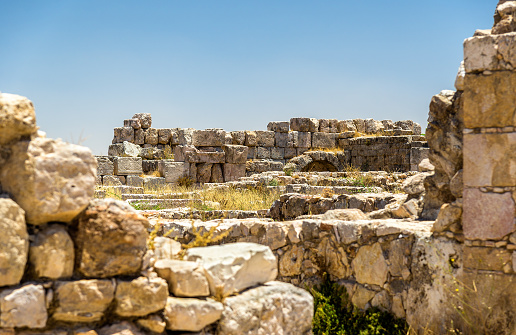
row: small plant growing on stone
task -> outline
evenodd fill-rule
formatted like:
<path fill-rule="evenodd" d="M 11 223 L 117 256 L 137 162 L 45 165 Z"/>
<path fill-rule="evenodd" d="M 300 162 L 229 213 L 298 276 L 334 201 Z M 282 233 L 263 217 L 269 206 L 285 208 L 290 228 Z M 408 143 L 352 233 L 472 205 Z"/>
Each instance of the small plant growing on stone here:
<path fill-rule="evenodd" d="M 188 177 L 180 177 L 177 182 L 178 186 L 188 188 L 192 187 L 194 183 L 194 181 L 192 178 Z"/>
<path fill-rule="evenodd" d="M 274 178 L 275 179 L 270 180 L 268 184 L 268 186 L 278 186 L 279 184 L 278 180 Z"/>
<path fill-rule="evenodd" d="M 191 220 L 192 229 L 192 233 L 194 236 L 193 240 L 187 244 L 182 244 L 182 249 L 179 255 L 182 260 L 187 250 L 191 248 L 200 247 L 204 247 L 218 242 L 228 236 L 232 229 L 232 228 L 228 229 L 228 230 L 215 236 L 217 228 L 223 223 L 223 220 L 213 226 L 207 231 L 203 233 L 201 228 L 197 228 L 194 223 L 194 220 Z"/>

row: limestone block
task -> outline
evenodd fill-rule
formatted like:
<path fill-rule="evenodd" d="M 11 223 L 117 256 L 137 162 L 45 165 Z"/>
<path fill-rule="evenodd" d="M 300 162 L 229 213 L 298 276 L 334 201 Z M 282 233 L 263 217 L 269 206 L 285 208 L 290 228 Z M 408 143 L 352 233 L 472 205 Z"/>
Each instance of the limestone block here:
<path fill-rule="evenodd" d="M 394 128 L 394 124 L 392 120 L 383 120 L 381 121 L 384 127 L 384 130 L 389 131 L 389 130 L 393 130 Z"/>
<path fill-rule="evenodd" d="M 354 208 L 349 208 L 347 209 L 337 209 L 329 210 L 324 213 L 321 218 L 324 220 L 338 220 L 347 221 L 364 220 L 368 218 L 360 209 Z"/>
<path fill-rule="evenodd" d="M 132 187 L 139 187 L 143 188 L 143 178 L 135 175 L 130 175 L 126 176 L 126 185 Z"/>
<path fill-rule="evenodd" d="M 120 316 L 126 317 L 143 316 L 156 312 L 164 308 L 167 302 L 168 292 L 168 286 L 166 281 L 161 278 L 155 278 L 139 277 L 130 281 L 118 280 L 115 295 L 115 313 Z"/>
<path fill-rule="evenodd" d="M 131 127 L 122 127 L 120 130 L 120 137 L 118 138 L 118 142 L 122 142 L 126 141 L 132 143 L 134 142 L 134 129 Z"/>
<path fill-rule="evenodd" d="M 192 145 L 176 145 L 173 150 L 174 156 L 174 160 L 177 162 L 184 162 L 186 159 L 186 154 L 190 152 L 196 153 L 200 151 L 197 149 Z"/>
<path fill-rule="evenodd" d="M 246 133 L 245 131 L 231 131 L 230 134 L 232 138 L 232 144 L 235 145 L 245 145 Z"/>
<path fill-rule="evenodd" d="M 181 145 L 192 145 L 193 132 L 196 130 L 192 128 L 180 128 L 177 133 L 178 139 L 178 144 Z"/>
<path fill-rule="evenodd" d="M 221 294 L 225 295 L 239 292 L 251 286 L 267 282 L 275 279 L 277 275 L 277 260 L 269 247 L 252 243 L 232 243 L 223 245 L 188 249 L 185 259 L 189 261 L 198 261 L 205 269 L 212 294 Z"/>
<path fill-rule="evenodd" d="M 464 246 L 464 267 L 469 269 L 482 270 L 497 271 L 502 272 L 507 265 L 512 265 L 512 252 L 506 249 L 486 247 L 478 247 Z"/>
<path fill-rule="evenodd" d="M 304 148 L 308 148 L 312 147 L 312 133 L 308 132 L 298 132 L 298 136 L 297 147 Z"/>
<path fill-rule="evenodd" d="M 86 277 L 108 277 L 118 275 L 131 275 L 137 273 L 140 269 L 146 248 L 148 220 L 138 214 L 136 210 L 124 202 L 112 199 L 103 199 L 101 200 L 93 200 L 90 205 L 78 218 L 77 236 L 75 240 L 78 271 Z"/>
<path fill-rule="evenodd" d="M 464 81 L 466 73 L 465 68 L 464 61 L 461 61 L 456 77 L 454 87 L 455 85 L 456 90 L 461 91 L 463 91 L 465 87 L 464 85 Z"/>
<path fill-rule="evenodd" d="M 354 120 L 340 120 L 342 121 L 338 121 L 337 128 L 338 128 L 338 132 L 345 132 L 350 131 L 354 132 L 356 131 L 356 127 L 354 122 L 352 121 Z"/>
<path fill-rule="evenodd" d="M 223 152 L 209 152 L 199 151 L 197 152 L 187 152 L 185 155 L 185 162 L 194 163 L 208 163 L 212 164 L 219 163 L 224 163 L 225 161 L 225 153 Z"/>
<path fill-rule="evenodd" d="M 245 145 L 251 147 L 257 146 L 257 135 L 255 131 L 245 131 Z"/>
<path fill-rule="evenodd" d="M 382 287 L 387 279 L 388 270 L 388 266 L 383 255 L 381 247 L 379 243 L 376 243 L 372 245 L 365 245 L 361 247 L 352 263 L 353 271 L 354 271 L 357 282 L 364 284 L 377 285 Z"/>
<path fill-rule="evenodd" d="M 113 130 L 114 135 L 112 140 L 112 144 L 115 144 L 120 142 L 121 132 L 122 127 L 115 127 Z"/>
<path fill-rule="evenodd" d="M 162 190 L 166 185 L 166 183 L 165 178 L 161 177 L 146 177 L 142 179 L 144 183 L 144 188 L 148 190 Z"/>
<path fill-rule="evenodd" d="M 465 188 L 463 195 L 463 229 L 466 239 L 497 240 L 512 232 L 516 229 L 514 218 L 515 205 L 510 192 L 500 194 L 496 193 L 484 193 L 477 189 L 469 188 Z"/>
<path fill-rule="evenodd" d="M 27 257 L 29 245 L 28 239 L 28 235 L 25 222 L 25 212 L 15 202 L 10 199 L 0 199 L 0 229 L 3 232 L 0 237 L 0 286 L 15 285 L 19 283 L 24 273 Z"/>
<path fill-rule="evenodd" d="M 271 158 L 270 154 L 271 154 L 270 148 L 268 147 L 257 147 L 255 148 L 256 158 L 259 159 L 269 159 Z"/>
<path fill-rule="evenodd" d="M 152 123 L 152 118 L 150 113 L 135 113 L 132 118 L 134 119 L 138 119 L 140 122 L 142 128 L 146 129 L 151 127 Z"/>
<path fill-rule="evenodd" d="M 336 137 L 334 133 L 322 133 L 318 132 L 312 134 L 312 145 L 310 145 L 314 148 L 334 148 L 336 145 Z"/>
<path fill-rule="evenodd" d="M 224 178 L 225 182 L 234 181 L 238 180 L 238 179 L 246 176 L 246 165 L 244 164 L 232 164 L 226 163 L 228 164 L 224 164 L 223 173 L 224 171 Z"/>
<path fill-rule="evenodd" d="M 39 137 L 31 141 L 20 141 L 11 147 L 12 153 L 9 159 L 0 169 L 0 180 L 3 190 L 11 194 L 16 202 L 25 210 L 27 223 L 40 224 L 52 221 L 69 222 L 86 207 L 94 192 L 96 178 L 96 161 L 89 148 L 65 143 L 60 140 L 47 139 Z"/>
<path fill-rule="evenodd" d="M 181 243 L 174 240 L 170 238 L 158 236 L 154 238 L 154 256 L 156 260 L 177 258 L 177 254 L 181 251 Z"/>
<path fill-rule="evenodd" d="M 366 133 L 371 134 L 376 134 L 385 130 L 385 127 L 384 127 L 382 122 L 381 121 L 377 121 L 371 118 L 369 118 L 364 120 L 365 130 Z"/>
<path fill-rule="evenodd" d="M 424 182 L 425 178 L 429 175 L 424 173 L 420 173 L 412 176 L 408 178 L 403 182 L 402 187 L 403 191 L 408 194 L 411 195 L 418 195 L 424 192 L 425 191 Z"/>
<path fill-rule="evenodd" d="M 297 154 L 297 152 L 295 148 L 292 148 L 286 147 L 284 153 L 284 157 L 285 159 L 289 159 L 295 157 Z"/>
<path fill-rule="evenodd" d="M 502 35 L 492 35 L 472 37 L 464 40 L 464 65 L 466 73 L 475 73 L 487 71 L 513 70 L 516 66 L 516 54 L 513 52 L 516 45 L 516 33 L 510 33 Z"/>
<path fill-rule="evenodd" d="M 0 146 L 17 140 L 23 137 L 27 137 L 37 132 L 36 120 L 34 107 L 31 101 L 24 97 L 18 95 L 5 93 L 0 93 Z"/>
<path fill-rule="evenodd" d="M 139 319 L 135 322 L 143 328 L 155 333 L 159 334 L 164 332 L 165 330 L 166 324 L 165 322 L 160 316 L 156 315 L 152 315 L 148 317 L 143 319 Z"/>
<path fill-rule="evenodd" d="M 449 185 L 452 195 L 456 197 L 457 198 L 462 198 L 463 192 L 463 169 L 461 169 L 454 175 L 450 181 L 450 185 Z"/>
<path fill-rule="evenodd" d="M 319 124 L 319 129 L 316 131 L 323 133 L 329 133 L 330 131 L 330 124 L 328 119 L 320 119 L 318 120 Z"/>
<path fill-rule="evenodd" d="M 313 314 L 313 297 L 306 291 L 290 284 L 278 282 L 270 282 L 262 286 L 248 290 L 236 296 L 226 298 L 225 303 L 225 307 L 219 325 L 218 334 L 222 335 L 239 334 L 306 334 L 310 333 Z"/>
<path fill-rule="evenodd" d="M 52 318 L 57 321 L 76 322 L 89 322 L 98 321 L 103 317 L 104 313 L 114 298 L 115 286 L 112 280 L 101 280 L 93 279 L 91 280 L 83 280 L 67 282 L 57 282 L 55 285 L 55 299 L 58 306 L 53 313 Z"/>
<path fill-rule="evenodd" d="M 134 144 L 140 145 L 144 145 L 145 143 L 145 131 L 142 129 L 138 129 L 134 131 Z"/>
<path fill-rule="evenodd" d="M 339 132 L 338 128 L 338 124 L 339 120 L 335 119 L 330 119 L 329 122 L 329 132 L 332 133 L 337 133 Z"/>
<path fill-rule="evenodd" d="M 290 123 L 287 121 L 272 121 L 274 122 L 269 122 L 267 126 L 267 130 L 281 133 L 288 133 L 289 131 Z"/>
<path fill-rule="evenodd" d="M 121 186 L 122 184 L 118 176 L 108 175 L 104 175 L 106 176 L 102 176 L 102 185 L 105 186 Z"/>
<path fill-rule="evenodd" d="M 516 180 L 516 133 L 500 133 L 496 134 L 464 134 L 464 173 L 463 178 L 465 186 L 473 187 L 488 186 L 515 186 Z"/>
<path fill-rule="evenodd" d="M 72 240 L 65 227 L 61 225 L 53 224 L 38 233 L 30 246 L 30 262 L 32 270 L 37 278 L 42 278 L 57 279 L 70 277 L 73 275 L 74 263 L 74 245 Z"/>
<path fill-rule="evenodd" d="M 434 223 L 432 230 L 434 232 L 442 232 L 449 229 L 452 225 L 456 223 L 460 223 L 462 216 L 462 204 L 458 202 L 448 203 L 442 205 L 440 209 L 436 220 Z"/>
<path fill-rule="evenodd" d="M 283 148 L 287 146 L 288 137 L 288 133 L 286 132 L 276 132 L 275 135 L 275 146 L 277 147 L 281 147 Z"/>
<path fill-rule="evenodd" d="M 357 132 L 364 133 L 365 133 L 365 121 L 362 119 L 357 118 L 352 120 L 355 126 Z"/>
<path fill-rule="evenodd" d="M 217 129 L 213 129 L 199 130 L 194 130 L 192 136 L 192 143 L 194 146 L 209 147 L 214 147 L 223 146 L 225 143 L 225 138 L 226 132 L 222 129 Z"/>
<path fill-rule="evenodd" d="M 145 130 L 145 144 L 156 145 L 158 144 L 159 140 L 158 129 L 154 128 L 149 128 Z"/>
<path fill-rule="evenodd" d="M 222 164 L 213 164 L 212 167 L 211 175 L 210 179 L 210 183 L 223 183 L 224 181 L 223 171 L 222 168 Z"/>
<path fill-rule="evenodd" d="M 292 131 L 311 132 L 317 132 L 319 128 L 319 122 L 317 119 L 313 118 L 291 118 L 290 121 L 290 128 Z"/>
<path fill-rule="evenodd" d="M 220 319 L 224 306 L 219 302 L 212 300 L 203 300 L 188 298 L 179 298 L 169 297 L 167 303 L 164 314 L 167 324 L 166 328 L 170 330 L 195 331 L 200 331 L 206 326 L 215 322 Z"/>
<path fill-rule="evenodd" d="M 209 296 L 210 292 L 208 282 L 203 268 L 198 263 L 194 262 L 167 259 L 157 260 L 154 267 L 159 276 L 167 281 L 170 293 L 177 297 L 204 297 Z"/>
<path fill-rule="evenodd" d="M 212 164 L 206 163 L 202 163 L 200 164 L 196 164 L 196 170 L 197 172 L 196 181 L 200 183 L 206 183 L 210 182 L 212 169 Z"/>
<path fill-rule="evenodd" d="M 137 327 L 133 324 L 127 321 L 122 321 L 122 322 L 109 325 L 103 327 L 99 330 L 98 335 L 147 335 L 147 333 L 143 332 Z"/>
<path fill-rule="evenodd" d="M 107 156 L 95 156 L 95 158 L 97 162 L 97 175 L 101 176 L 106 175 L 113 175 L 114 169 L 113 163 L 111 159 Z"/>
<path fill-rule="evenodd" d="M 162 129 L 158 129 L 158 143 L 161 144 L 169 144 L 171 139 L 171 129 L 169 128 L 160 128 Z"/>
<path fill-rule="evenodd" d="M 359 309 L 363 310 L 367 308 L 367 306 L 374 297 L 376 293 L 372 290 L 370 290 L 366 288 L 361 285 L 357 285 L 351 300 L 353 304 L 359 308 Z"/>
<path fill-rule="evenodd" d="M 0 326 L 7 328 L 12 327 L 21 328 L 25 327 L 34 328 L 45 328 L 48 317 L 45 300 L 45 291 L 42 285 L 29 284 L 15 289 L 8 289 L 1 292 L 0 297 Z"/>
<path fill-rule="evenodd" d="M 180 178 L 187 177 L 189 176 L 189 168 L 190 164 L 185 162 L 177 162 L 170 160 L 160 160 L 158 166 L 159 172 L 165 179 L 166 183 L 177 183 Z"/>
<path fill-rule="evenodd" d="M 414 171 L 418 171 L 418 167 L 422 160 L 427 159 L 429 156 L 430 149 L 429 148 L 421 147 L 410 148 L 410 162 L 411 166 L 415 166 L 417 168 L 413 169 L 410 170 Z"/>
<path fill-rule="evenodd" d="M 293 148 L 297 148 L 299 145 L 299 132 L 297 131 L 292 131 L 288 133 L 287 142 L 287 147 Z"/>
<path fill-rule="evenodd" d="M 123 149 L 122 143 L 115 143 L 117 144 L 113 144 L 109 145 L 108 150 L 108 156 L 121 156 Z"/>
<path fill-rule="evenodd" d="M 285 158 L 285 153 L 284 155 L 285 149 L 286 148 L 272 147 L 270 153 L 271 151 L 271 159 L 280 160 L 286 159 Z"/>
<path fill-rule="evenodd" d="M 128 120 L 124 120 L 124 127 L 131 127 L 136 130 L 139 129 L 141 129 L 141 123 L 139 119 L 126 119 Z"/>
<path fill-rule="evenodd" d="M 143 173 L 142 164 L 142 157 L 114 157 L 114 175 L 139 175 Z"/>
<path fill-rule="evenodd" d="M 233 138 L 230 133 L 226 133 L 225 138 L 225 143 L 226 145 L 230 145 L 233 144 Z"/>
<path fill-rule="evenodd" d="M 140 156 L 142 148 L 138 145 L 131 143 L 125 140 L 122 144 L 121 151 L 119 155 L 117 156 L 126 157 L 136 157 Z"/>
<path fill-rule="evenodd" d="M 301 269 L 302 263 L 304 259 L 304 251 L 303 247 L 297 244 L 293 244 L 291 248 L 282 255 L 279 262 L 279 274 L 282 276 L 295 276 L 301 274 Z M 292 242 L 292 240 L 289 234 L 289 238 Z"/>
<path fill-rule="evenodd" d="M 235 164 L 245 164 L 245 163 L 247 159 L 248 151 L 248 147 L 240 145 L 224 145 L 223 149 L 225 153 L 225 161 L 226 163 Z"/>
<path fill-rule="evenodd" d="M 141 152 L 139 156 L 147 160 L 160 160 L 165 158 L 164 150 L 156 148 L 157 147 L 145 147 L 141 149 Z"/>
<path fill-rule="evenodd" d="M 258 131 L 260 130 L 256 131 L 257 139 L 257 146 L 270 147 L 274 147 L 275 143 L 275 133 L 272 131 Z"/>

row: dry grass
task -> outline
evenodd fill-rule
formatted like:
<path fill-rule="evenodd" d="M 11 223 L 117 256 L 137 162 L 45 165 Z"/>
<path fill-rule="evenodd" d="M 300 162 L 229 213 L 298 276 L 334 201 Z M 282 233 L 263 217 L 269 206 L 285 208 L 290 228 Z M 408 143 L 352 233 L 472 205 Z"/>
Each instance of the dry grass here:
<path fill-rule="evenodd" d="M 244 190 L 229 188 L 224 190 L 216 189 L 204 189 L 199 192 L 200 197 L 203 203 L 215 202 L 220 204 L 220 210 L 254 210 L 269 209 L 272 205 L 273 202 L 279 198 L 279 193 L 271 191 L 259 189 L 242 189 Z"/>

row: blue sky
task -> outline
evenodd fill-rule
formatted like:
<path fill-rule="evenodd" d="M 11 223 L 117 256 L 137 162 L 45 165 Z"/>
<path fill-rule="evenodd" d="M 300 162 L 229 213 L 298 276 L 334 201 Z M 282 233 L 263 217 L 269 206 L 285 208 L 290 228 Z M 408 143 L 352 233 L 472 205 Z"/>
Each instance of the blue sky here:
<path fill-rule="evenodd" d="M 302 116 L 321 118 L 367 118 L 400 120 L 413 119 L 425 128 L 430 98 L 443 89 L 452 89 L 457 69 L 462 58 L 462 42 L 477 29 L 491 28 L 497 0 L 368 1 L 260 0 L 74 1 L 0 0 L 2 27 L 0 33 L 0 91 L 27 96 L 35 103 L 38 125 L 49 136 L 89 146 L 95 154 L 106 154 L 113 135 L 113 129 L 138 112 L 151 112 L 155 128 L 190 127 L 200 129 L 217 127 L 228 130 L 265 129 L 269 121 L 281 121 Z"/>

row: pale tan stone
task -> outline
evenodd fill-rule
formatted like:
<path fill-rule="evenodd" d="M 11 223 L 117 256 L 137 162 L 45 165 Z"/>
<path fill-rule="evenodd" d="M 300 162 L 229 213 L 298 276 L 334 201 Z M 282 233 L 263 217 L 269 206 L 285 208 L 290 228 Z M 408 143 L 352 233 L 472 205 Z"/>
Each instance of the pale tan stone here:
<path fill-rule="evenodd" d="M 202 300 L 190 298 L 179 298 L 169 297 L 165 308 L 164 315 L 167 323 L 166 328 L 170 330 L 199 331 L 208 325 L 213 323 L 220 319 L 224 307 L 222 303 L 211 300 Z"/>
<path fill-rule="evenodd" d="M 17 95 L 5 93 L 0 93 L 0 145 L 3 145 L 19 139 L 24 136 L 29 136 L 36 133 L 37 129 L 34 107 L 31 101 L 24 97 Z"/>
<path fill-rule="evenodd" d="M 81 212 L 88 204 L 89 200 L 93 197 L 96 179 L 96 160 L 89 149 L 81 146 L 65 143 L 60 140 L 55 140 L 38 137 L 31 141 L 21 141 L 12 146 L 12 154 L 0 171 L 0 183 L 3 189 L 11 194 L 16 202 L 25 210 L 27 223 L 40 224 L 52 221 L 69 222 Z"/>
<path fill-rule="evenodd" d="M 133 324 L 127 321 L 122 321 L 122 322 L 109 325 L 106 326 L 102 328 L 98 331 L 99 335 L 147 335 L 147 334 L 141 331 Z"/>
<path fill-rule="evenodd" d="M 116 302 L 115 313 L 118 315 L 126 317 L 139 316 L 144 316 L 159 311 L 165 307 L 168 294 L 168 286 L 166 281 L 161 278 L 154 278 L 140 277 L 130 281 L 117 281 L 117 286 L 115 294 L 115 304 Z"/>
<path fill-rule="evenodd" d="M 282 255 L 279 262 L 279 274 L 282 276 L 295 276 L 301 274 L 301 267 L 303 260 L 304 251 L 303 247 L 298 245 L 294 244 L 291 248 Z"/>
<path fill-rule="evenodd" d="M 387 278 L 388 271 L 388 267 L 383 254 L 382 249 L 379 243 L 376 243 L 372 245 L 367 245 L 360 247 L 356 256 L 352 263 L 353 270 L 355 274 L 357 282 L 364 284 L 374 284 L 382 287 Z"/>
<path fill-rule="evenodd" d="M 467 239 L 478 239 L 485 240 L 492 239 L 497 240 L 512 232 L 516 229 L 514 218 L 515 205 L 510 192 L 501 194 L 493 193 L 483 193 L 477 189 L 468 189 L 464 189 L 463 208 L 463 228 L 464 234 Z"/>
<path fill-rule="evenodd" d="M 442 205 L 437 218 L 433 225 L 432 232 L 442 232 L 448 229 L 452 224 L 460 222 L 462 217 L 462 204 L 458 203 L 447 204 Z"/>
<path fill-rule="evenodd" d="M 0 230 L 3 232 L 0 236 L 0 286 L 15 285 L 19 283 L 23 276 L 28 255 L 29 243 L 29 237 L 27 231 L 25 220 L 25 213 L 12 199 L 0 199 Z"/>
<path fill-rule="evenodd" d="M 177 258 L 179 253 L 181 250 L 181 243 L 173 239 L 167 237 L 157 236 L 154 240 L 154 254 L 156 260 L 165 259 L 172 259 Z"/>
<path fill-rule="evenodd" d="M 35 328 L 45 328 L 48 316 L 45 301 L 45 291 L 42 285 L 29 284 L 19 288 L 3 290 L 0 296 L 0 327 L 11 327 L 20 328 L 24 327 Z"/>
<path fill-rule="evenodd" d="M 160 316 L 156 315 L 152 315 L 144 319 L 138 319 L 136 322 L 139 326 L 152 332 L 157 333 L 163 333 L 165 330 L 166 324 L 165 322 Z"/>
<path fill-rule="evenodd" d="M 402 299 L 400 295 L 395 295 L 392 300 L 392 306 L 391 310 L 394 315 L 398 318 L 405 318 L 406 316 L 405 310 L 404 308 Z"/>
<path fill-rule="evenodd" d="M 61 225 L 54 224 L 45 229 L 37 234 L 34 242 L 30 246 L 30 262 L 35 275 L 39 278 L 44 278 L 55 279 L 71 277 L 73 275 L 74 263 L 74 245 L 72 240 L 65 227 Z"/>
<path fill-rule="evenodd" d="M 348 209 L 337 209 L 326 211 L 321 217 L 321 219 L 326 220 L 340 220 L 347 221 L 364 220 L 368 217 L 359 209 L 355 208 L 350 208 Z"/>
<path fill-rule="evenodd" d="M 91 280 L 85 280 L 66 282 L 57 282 L 55 290 L 55 298 L 58 306 L 53 313 L 52 318 L 57 321 L 76 322 L 89 322 L 98 321 L 103 317 L 104 313 L 114 298 L 115 286 L 111 280 L 99 280 L 93 279 Z"/>
<path fill-rule="evenodd" d="M 271 250 L 275 250 L 284 246 L 287 244 L 287 227 L 280 223 L 271 223 L 266 226 L 266 233 L 262 244 L 269 246 Z"/>
<path fill-rule="evenodd" d="M 370 290 L 366 288 L 361 285 L 357 285 L 351 300 L 353 304 L 354 305 L 358 308 L 362 310 L 365 309 L 370 302 L 374 297 L 376 293 L 372 290 Z"/>
<path fill-rule="evenodd" d="M 203 268 L 198 263 L 194 262 L 167 259 L 157 260 L 154 266 L 156 271 L 160 277 L 166 280 L 169 284 L 169 288 L 170 292 L 179 297 L 202 297 L 210 295 L 209 285 Z"/>

